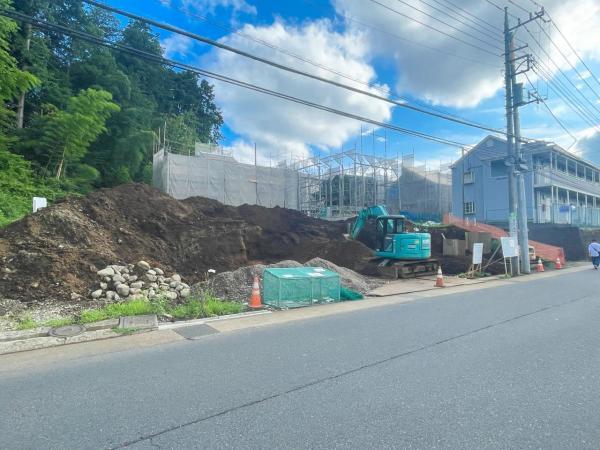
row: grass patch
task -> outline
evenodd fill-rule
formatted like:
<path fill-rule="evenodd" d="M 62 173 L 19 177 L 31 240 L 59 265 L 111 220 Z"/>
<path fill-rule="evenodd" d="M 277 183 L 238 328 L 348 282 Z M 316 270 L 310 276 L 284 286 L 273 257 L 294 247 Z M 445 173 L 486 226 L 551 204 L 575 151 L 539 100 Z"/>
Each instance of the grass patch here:
<path fill-rule="evenodd" d="M 128 302 L 108 305 L 106 307 L 98 309 L 86 310 L 81 312 L 79 322 L 83 324 L 95 322 L 108 319 L 113 319 L 125 316 L 130 316 L 152 314 L 160 313 L 157 309 L 156 305 L 145 300 L 141 299 L 135 299 Z"/>
<path fill-rule="evenodd" d="M 140 331 L 138 328 L 112 328 L 112 331 L 118 334 L 125 335 L 130 335 L 135 334 Z"/>
<path fill-rule="evenodd" d="M 167 308 L 167 313 L 173 316 L 173 318 L 181 320 L 184 319 L 193 319 L 218 316 L 240 313 L 242 310 L 242 305 L 238 303 L 224 301 L 209 297 L 206 300 L 202 301 L 200 299 L 194 298 L 189 299 L 186 303 L 169 308 Z"/>
<path fill-rule="evenodd" d="M 203 302 L 205 317 L 219 316 L 240 313 L 242 310 L 242 305 L 238 303 L 234 302 L 230 302 L 218 300 L 219 299 L 210 298 Z"/>
<path fill-rule="evenodd" d="M 80 315 L 79 322 L 83 324 L 95 322 L 108 319 L 108 315 L 104 309 L 99 309 L 95 310 L 86 310 L 82 311 Z"/>
<path fill-rule="evenodd" d="M 60 318 L 47 321 L 42 325 L 53 328 L 57 328 L 74 324 L 76 319 L 72 318 L 64 317 L 65 318 Z"/>
<path fill-rule="evenodd" d="M 91 309 L 82 311 L 78 317 L 66 317 L 54 319 L 43 323 L 38 323 L 26 314 L 18 319 L 17 330 L 27 330 L 42 326 L 54 328 L 75 324 L 87 324 L 108 319 L 115 319 L 120 317 L 153 314 L 168 314 L 177 320 L 195 319 L 240 313 L 244 309 L 240 303 L 223 301 L 206 294 L 204 301 L 198 298 L 188 298 L 185 303 L 173 305 L 165 298 L 158 298 L 150 301 L 145 299 L 135 299 L 122 303 L 111 304 L 99 309 Z M 123 334 L 131 334 L 139 330 L 114 329 L 115 332 Z"/>
<path fill-rule="evenodd" d="M 24 316 L 18 319 L 17 329 L 20 330 L 27 330 L 35 328 L 39 326 L 39 324 L 33 320 L 30 316 Z"/>

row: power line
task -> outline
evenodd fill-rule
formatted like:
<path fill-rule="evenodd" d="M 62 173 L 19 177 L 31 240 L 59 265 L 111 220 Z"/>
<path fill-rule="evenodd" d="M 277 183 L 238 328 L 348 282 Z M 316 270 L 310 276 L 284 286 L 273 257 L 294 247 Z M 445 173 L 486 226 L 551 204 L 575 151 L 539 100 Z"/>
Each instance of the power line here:
<path fill-rule="evenodd" d="M 449 33 L 434 27 L 426 23 L 412 17 L 376 0 L 369 0 L 372 2 L 379 5 L 384 8 L 421 25 L 432 30 L 444 35 L 450 38 L 483 52 L 497 57 L 498 55 L 476 44 L 467 41 L 453 35 Z"/>
<path fill-rule="evenodd" d="M 553 79 L 552 75 L 545 70 L 539 63 L 538 66 L 533 66 L 533 71 L 539 76 L 545 79 L 548 85 L 548 88 L 556 95 L 562 98 L 575 114 L 577 115 L 585 122 L 593 128 L 598 127 L 595 124 L 593 119 L 590 119 L 589 113 L 582 109 L 581 103 L 578 103 L 568 92 L 568 91 L 559 79 Z"/>
<path fill-rule="evenodd" d="M 58 32 L 109 48 L 127 53 L 157 63 L 188 71 L 213 79 L 300 104 L 331 113 L 392 130 L 404 134 L 459 148 L 470 147 L 466 144 L 417 131 L 396 126 L 315 103 L 255 85 L 209 71 L 190 65 L 159 56 L 131 47 L 94 36 L 88 33 L 76 30 L 57 24 L 52 23 L 11 10 L 0 8 L 0 15 L 29 23 L 36 27 L 50 31 Z"/>
<path fill-rule="evenodd" d="M 439 8 L 429 3 L 424 0 L 419 0 L 420 2 L 441 13 L 463 25 L 491 39 L 496 40 L 501 36 L 498 33 L 492 34 L 486 29 L 475 23 L 479 28 L 477 28 L 473 25 L 462 20 L 465 17 L 458 18 Z M 454 15 L 456 12 L 441 3 L 437 0 L 433 0 L 435 3 L 440 5 L 445 8 L 450 10 Z"/>
<path fill-rule="evenodd" d="M 531 12 L 525 8 L 514 1 L 512 0 L 507 0 L 509 3 L 515 6 L 523 11 L 527 14 L 528 14 Z"/>
<path fill-rule="evenodd" d="M 570 94 L 568 88 L 560 79 L 552 77 L 551 70 L 544 65 L 538 63 L 537 66 L 533 67 L 534 72 L 545 79 L 549 87 L 551 87 L 554 94 L 562 98 L 581 119 L 588 123 L 589 126 L 595 127 L 594 120 L 595 120 L 585 108 L 581 101 Z"/>
<path fill-rule="evenodd" d="M 557 49 L 560 54 L 571 67 L 575 71 L 579 77 L 598 98 L 600 100 L 600 95 L 596 92 L 578 70 L 575 65 L 572 64 L 568 58 L 562 51 L 545 29 L 543 29 L 540 24 L 540 29 L 553 45 Z"/>
<path fill-rule="evenodd" d="M 232 28 L 228 26 L 202 15 L 187 11 L 181 8 L 176 8 L 171 5 L 165 5 L 191 18 L 196 18 L 202 20 L 228 32 L 236 34 L 246 39 L 267 47 L 321 69 L 346 79 L 360 84 L 390 96 L 394 95 L 401 100 L 414 103 L 431 111 L 459 120 L 469 121 L 468 119 L 460 116 L 451 114 L 416 100 L 400 95 L 395 94 L 389 89 L 384 88 L 374 83 L 367 82 L 353 77 L 320 63 L 259 38 Z M 471 121 L 470 122 L 484 127 L 486 126 L 477 122 Z"/>
<path fill-rule="evenodd" d="M 525 29 L 540 49 L 547 57 L 556 69 L 568 82 L 583 99 L 591 106 L 592 110 L 585 109 L 589 111 L 594 111 L 600 113 L 600 109 L 589 100 L 575 85 L 571 80 L 554 60 L 529 29 L 527 26 L 524 26 Z M 594 112 L 591 116 L 595 116 Z M 595 120 L 599 120 L 596 116 Z"/>
<path fill-rule="evenodd" d="M 499 134 L 507 135 L 503 130 L 481 125 L 468 121 L 452 117 L 448 115 L 430 111 L 411 105 L 388 98 L 329 79 L 290 67 L 239 49 L 215 40 L 175 27 L 171 25 L 140 16 L 124 10 L 110 6 L 94 0 L 81 0 L 85 3 L 141 22 L 173 33 L 185 36 L 190 38 L 245 57 L 249 59 L 263 63 L 281 70 L 303 76 L 309 78 L 340 88 L 357 93 L 388 103 L 404 108 L 463 125 L 472 127 Z"/>
<path fill-rule="evenodd" d="M 471 13 L 467 10 L 461 7 L 449 0 L 443 0 L 448 4 L 452 5 L 455 9 L 464 13 L 463 17 L 469 16 L 471 21 L 475 23 L 480 22 L 485 25 L 492 30 L 498 33 L 502 33 L 502 29 L 490 23 Z M 435 2 L 439 4 L 439 0 L 434 0 Z"/>
<path fill-rule="evenodd" d="M 500 6 L 491 0 L 485 0 L 487 3 L 501 11 L 504 12 L 504 9 Z M 519 17 L 509 12 L 508 11 L 508 15 L 512 17 L 512 18 L 519 19 Z"/>
<path fill-rule="evenodd" d="M 552 24 L 566 43 L 582 64 L 588 71 L 593 79 L 600 85 L 600 81 L 591 69 L 580 56 L 578 53 L 558 27 L 555 21 L 551 18 L 549 14 L 547 14 Z"/>
<path fill-rule="evenodd" d="M 564 124 L 554 113 L 544 99 L 540 98 L 539 101 L 542 103 L 549 113 L 559 125 L 573 140 L 574 141 L 569 148 L 570 148 L 574 145 L 575 145 L 578 140 L 567 128 Z M 524 75 L 531 86 L 534 87 L 534 86 L 526 72 Z"/>
<path fill-rule="evenodd" d="M 466 56 L 442 50 L 438 48 L 429 46 L 420 42 L 414 41 L 407 38 L 383 29 L 371 24 L 365 22 L 345 12 L 341 13 L 336 11 L 336 13 L 345 19 L 355 23 L 364 28 L 367 28 L 406 43 L 423 48 L 443 55 L 460 59 L 476 64 L 495 68 L 499 68 L 498 65 L 491 64 L 483 61 Z M 312 0 L 301 0 L 309 5 L 318 6 L 320 5 Z"/>
<path fill-rule="evenodd" d="M 396 0 L 400 3 L 436 21 L 441 23 L 446 26 L 475 40 L 481 43 L 502 52 L 502 50 L 500 47 L 490 43 L 489 42 L 461 29 L 442 20 L 437 17 L 422 10 L 412 5 L 404 0 Z M 450 17 L 447 13 L 443 13 L 448 17 Z M 424 0 L 419 0 L 422 2 Z"/>

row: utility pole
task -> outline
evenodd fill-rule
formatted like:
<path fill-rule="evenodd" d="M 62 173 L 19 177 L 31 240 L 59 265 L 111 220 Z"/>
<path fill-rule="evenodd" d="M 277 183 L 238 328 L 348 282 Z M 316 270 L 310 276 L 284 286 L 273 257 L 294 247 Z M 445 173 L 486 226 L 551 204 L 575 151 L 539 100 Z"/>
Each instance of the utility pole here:
<path fill-rule="evenodd" d="M 523 98 L 523 86 L 517 82 L 517 75 L 527 72 L 531 69 L 531 55 L 527 54 L 520 57 L 516 57 L 516 52 L 527 48 L 526 43 L 522 48 L 515 49 L 514 40 L 514 32 L 528 23 L 544 18 L 545 13 L 544 9 L 534 14 L 530 13 L 529 19 L 523 22 L 519 18 L 517 25 L 511 28 L 509 23 L 508 8 L 505 6 L 505 23 L 504 27 L 505 49 L 505 73 L 507 132 L 507 159 L 509 187 L 509 227 L 511 237 L 518 236 L 520 252 L 521 272 L 530 273 L 528 226 L 526 195 L 524 179 L 524 173 L 528 168 L 521 152 L 521 132 L 519 108 L 533 102 L 540 102 L 537 93 L 533 93 L 533 100 L 525 102 Z M 521 61 L 520 66 L 526 63 L 526 68 L 519 71 L 516 65 L 516 61 Z"/>
<path fill-rule="evenodd" d="M 512 90 L 513 86 L 512 67 L 511 61 L 514 51 L 513 36 L 510 30 L 508 10 L 505 6 L 504 32 L 505 44 L 505 101 L 507 132 L 507 155 L 506 159 L 508 187 L 508 201 L 509 211 L 508 220 L 510 237 L 514 238 L 518 238 L 517 214 L 517 200 L 515 175 L 513 162 L 514 158 L 514 119 L 513 94 Z M 516 269 L 518 265 L 517 258 L 512 258 L 511 263 L 511 275 L 516 275 Z"/>

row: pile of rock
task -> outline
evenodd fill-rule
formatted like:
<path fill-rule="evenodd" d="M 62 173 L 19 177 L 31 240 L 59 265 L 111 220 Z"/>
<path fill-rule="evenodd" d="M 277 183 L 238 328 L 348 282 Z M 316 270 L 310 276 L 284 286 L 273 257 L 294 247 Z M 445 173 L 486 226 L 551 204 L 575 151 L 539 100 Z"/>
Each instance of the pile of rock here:
<path fill-rule="evenodd" d="M 119 301 L 125 299 L 145 297 L 149 299 L 164 297 L 172 301 L 179 298 L 183 299 L 191 295 L 190 286 L 183 282 L 180 275 L 176 274 L 167 277 L 164 271 L 157 267 L 152 268 L 146 261 L 140 261 L 136 264 L 118 265 L 110 265 L 96 272 L 99 278 L 98 287 L 90 293 L 91 298 L 97 300 Z M 72 293 L 72 301 L 81 297 L 77 294 Z"/>

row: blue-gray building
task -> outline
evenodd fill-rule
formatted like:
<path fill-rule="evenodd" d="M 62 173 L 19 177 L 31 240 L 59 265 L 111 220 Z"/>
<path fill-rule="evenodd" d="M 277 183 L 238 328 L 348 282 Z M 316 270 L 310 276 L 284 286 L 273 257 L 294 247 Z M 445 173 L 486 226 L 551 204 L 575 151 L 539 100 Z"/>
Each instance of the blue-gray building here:
<path fill-rule="evenodd" d="M 525 185 L 528 220 L 537 223 L 572 224 L 582 226 L 600 226 L 600 167 L 584 160 L 554 144 L 539 141 L 525 144 L 521 148 L 529 170 L 525 174 Z M 507 151 L 506 141 L 489 135 L 452 165 L 452 213 L 455 217 L 495 224 L 504 225 L 508 222 L 508 192 L 507 169 L 505 162 Z"/>

